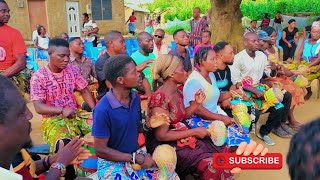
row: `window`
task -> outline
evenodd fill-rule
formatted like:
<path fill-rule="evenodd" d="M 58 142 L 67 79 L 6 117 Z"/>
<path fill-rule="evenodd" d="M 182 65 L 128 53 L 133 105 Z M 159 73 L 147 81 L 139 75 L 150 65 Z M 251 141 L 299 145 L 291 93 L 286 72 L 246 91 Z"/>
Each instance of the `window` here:
<path fill-rule="evenodd" d="M 92 16 L 93 20 L 112 20 L 112 0 L 92 0 Z"/>

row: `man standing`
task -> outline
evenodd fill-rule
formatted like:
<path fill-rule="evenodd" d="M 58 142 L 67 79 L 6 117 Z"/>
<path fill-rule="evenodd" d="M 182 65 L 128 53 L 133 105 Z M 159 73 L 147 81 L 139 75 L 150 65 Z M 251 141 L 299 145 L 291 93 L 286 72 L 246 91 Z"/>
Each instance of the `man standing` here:
<path fill-rule="evenodd" d="M 204 18 L 201 18 L 200 15 L 200 9 L 201 8 L 197 7 L 193 9 L 193 18 L 190 22 L 191 29 L 190 40 L 190 47 L 194 47 L 199 44 L 201 43 L 201 32 L 205 30 L 206 26 L 208 25 L 208 21 Z"/>
<path fill-rule="evenodd" d="M 10 10 L 7 4 L 4 0 L 0 0 L 0 74 L 7 77 L 11 78 L 20 89 L 24 93 L 29 93 L 29 81 L 31 76 L 31 72 L 26 68 L 26 52 L 27 52 L 24 40 L 21 34 L 18 30 L 11 27 L 7 24 L 10 18 Z"/>
<path fill-rule="evenodd" d="M 140 49 L 132 54 L 131 57 L 135 62 L 138 65 L 150 60 L 154 60 L 156 57 L 153 53 L 154 44 L 152 35 L 146 32 L 142 32 L 138 34 L 138 41 Z M 146 79 L 148 80 L 149 84 L 152 84 L 152 81 L 150 69 L 151 68 L 147 67 L 142 71 L 144 74 Z"/>
<path fill-rule="evenodd" d="M 192 66 L 189 53 L 187 49 L 186 48 L 189 44 L 189 38 L 186 32 L 182 29 L 179 29 L 174 32 L 173 37 L 174 41 L 177 45 L 175 49 L 173 49 L 168 53 L 170 54 L 179 57 L 179 58 L 182 62 L 184 66 L 184 69 L 185 71 L 190 73 L 192 70 Z"/>
<path fill-rule="evenodd" d="M 153 52 L 156 57 L 157 58 L 162 55 L 164 54 L 168 54 L 168 49 L 163 39 L 164 39 L 165 35 L 165 31 L 162 29 L 157 29 L 154 34 L 154 45 Z"/>
<path fill-rule="evenodd" d="M 231 74 L 231 78 L 234 85 L 238 88 L 242 85 L 242 80 L 248 77 L 252 77 L 252 84 L 255 85 L 261 82 L 264 74 L 268 76 L 276 76 L 276 65 L 268 63 L 267 56 L 262 52 L 258 51 L 259 49 L 258 42 L 259 44 L 258 35 L 255 33 L 249 32 L 244 35 L 244 41 L 245 49 L 239 53 L 235 56 L 234 65 L 230 66 Z M 273 130 L 277 130 L 281 129 L 280 124 L 287 121 L 291 103 L 291 94 L 288 92 L 286 92 L 282 101 L 283 107 L 281 108 L 271 107 L 268 111 L 270 113 L 266 124 L 261 126 L 259 133 L 256 135 L 261 139 L 268 145 L 275 145 L 275 142 L 267 135 Z M 257 90 L 253 88 L 243 88 L 246 90 L 253 93 L 256 97 L 260 99 L 264 99 L 262 91 Z"/>

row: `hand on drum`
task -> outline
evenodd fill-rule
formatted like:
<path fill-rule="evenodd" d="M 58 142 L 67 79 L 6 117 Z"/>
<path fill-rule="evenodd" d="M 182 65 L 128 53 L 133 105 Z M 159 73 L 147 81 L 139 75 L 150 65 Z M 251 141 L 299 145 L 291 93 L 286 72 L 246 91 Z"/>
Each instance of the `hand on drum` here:
<path fill-rule="evenodd" d="M 255 156 L 259 155 L 263 156 L 267 154 L 268 153 L 268 149 L 264 147 L 261 144 L 257 145 L 258 144 L 254 141 L 251 141 L 250 144 L 245 143 L 247 142 L 242 142 L 237 149 L 236 152 L 237 155 L 241 155 L 248 156 L 252 154 Z M 234 174 L 239 173 L 241 170 L 241 168 L 233 168 L 230 172 Z"/>
<path fill-rule="evenodd" d="M 195 101 L 197 104 L 201 104 L 205 101 L 206 97 L 205 92 L 204 94 L 203 90 L 199 89 L 201 90 L 198 90 L 194 96 L 195 100 Z"/>
<path fill-rule="evenodd" d="M 66 166 L 70 164 L 81 164 L 83 161 L 84 160 L 88 159 L 90 155 L 91 155 L 89 150 L 86 150 L 82 148 L 82 146 L 84 143 L 84 141 L 78 137 L 74 137 L 65 147 L 62 140 L 59 141 L 59 150 L 56 155 L 57 155 L 57 160 L 56 162 L 64 164 Z"/>

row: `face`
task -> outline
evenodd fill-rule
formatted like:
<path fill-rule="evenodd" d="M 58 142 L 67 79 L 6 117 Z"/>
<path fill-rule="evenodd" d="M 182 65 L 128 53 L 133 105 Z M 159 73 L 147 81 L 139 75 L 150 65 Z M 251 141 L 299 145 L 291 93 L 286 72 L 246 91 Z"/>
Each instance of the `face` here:
<path fill-rule="evenodd" d="M 196 9 L 193 10 L 193 18 L 199 18 L 200 16 L 200 10 L 196 8 Z"/>
<path fill-rule="evenodd" d="M 215 52 L 216 51 L 210 50 L 208 52 L 207 58 L 204 62 L 203 60 L 201 66 L 205 68 L 206 70 L 206 71 L 210 72 L 214 72 L 218 69 L 217 56 Z"/>
<path fill-rule="evenodd" d="M 67 40 L 68 42 L 68 36 L 65 34 L 61 34 L 61 38 Z"/>
<path fill-rule="evenodd" d="M 181 46 L 185 46 L 189 45 L 189 37 L 185 31 L 181 31 L 177 33 L 174 39 L 175 43 L 181 45 Z"/>
<path fill-rule="evenodd" d="M 252 27 L 256 27 L 257 23 L 256 21 L 253 21 L 251 24 Z"/>
<path fill-rule="evenodd" d="M 271 40 L 269 42 L 270 46 L 271 45 L 277 44 L 276 43 L 278 37 L 278 34 L 274 31 L 273 32 L 270 36 Z"/>
<path fill-rule="evenodd" d="M 50 48 L 49 50 L 50 64 L 56 67 L 61 70 L 65 69 L 69 62 L 70 58 L 69 59 L 70 53 L 70 52 L 69 48 L 59 46 L 61 47 L 52 47 L 52 51 Z"/>
<path fill-rule="evenodd" d="M 217 53 L 218 59 L 222 62 L 218 62 L 218 63 L 222 63 L 228 65 L 232 65 L 234 61 L 234 55 L 235 57 L 234 51 L 231 45 L 226 45 L 221 51 Z"/>
<path fill-rule="evenodd" d="M 82 54 L 84 50 L 84 45 L 81 39 L 77 39 L 73 41 L 70 43 L 70 51 L 78 54 Z"/>
<path fill-rule="evenodd" d="M 0 3 L 0 24 L 8 23 L 8 22 L 10 18 L 10 10 L 7 4 L 5 3 Z"/>
<path fill-rule="evenodd" d="M 155 44 L 161 44 L 161 43 L 164 38 L 165 33 L 159 30 L 155 32 L 154 36 L 154 40 Z"/>
<path fill-rule="evenodd" d="M 264 51 L 269 47 L 269 45 L 268 41 L 260 40 L 259 41 L 259 48 Z"/>
<path fill-rule="evenodd" d="M 315 40 L 318 40 L 320 37 L 320 28 L 312 28 L 310 34 L 311 34 L 311 38 Z"/>
<path fill-rule="evenodd" d="M 41 27 L 40 32 L 42 34 L 46 34 L 46 29 L 43 27 Z"/>
<path fill-rule="evenodd" d="M 202 39 L 202 43 L 207 44 L 210 42 L 210 36 L 208 32 L 203 32 L 201 35 Z"/>
<path fill-rule="evenodd" d="M 26 105 L 26 104 L 21 95 L 17 90 L 11 90 L 13 91 L 7 92 L 7 96 L 10 97 L 10 101 L 11 108 L 8 110 L 5 123 L 4 122 L 3 127 L 0 123 L 0 132 L 3 132 L 6 137 L 4 141 L 8 141 L 8 147 L 12 146 L 12 149 L 20 150 L 23 147 L 30 147 L 31 143 L 30 133 L 31 131 L 31 125 L 30 120 L 33 118 L 32 114 Z"/>
<path fill-rule="evenodd" d="M 293 22 L 288 25 L 292 28 L 295 28 L 296 26 L 296 22 Z"/>
<path fill-rule="evenodd" d="M 154 45 L 153 41 L 153 37 L 152 36 L 148 34 L 149 35 L 145 35 L 139 42 L 140 47 L 144 52 L 151 53 L 153 52 Z"/>
<path fill-rule="evenodd" d="M 82 22 L 87 22 L 88 21 L 88 17 L 87 17 L 83 15 L 81 17 Z"/>
<path fill-rule="evenodd" d="M 119 84 L 123 84 L 126 88 L 134 88 L 141 84 L 141 73 L 139 73 L 136 69 L 136 65 L 132 62 L 130 62 L 130 63 L 126 65 L 126 69 L 128 69 L 128 71 L 123 77 L 119 77 L 118 80 L 121 83 Z"/>
<path fill-rule="evenodd" d="M 248 49 L 250 51 L 254 51 L 254 52 L 259 50 L 259 46 L 258 35 L 254 35 L 256 34 L 249 36 L 248 36 L 246 40 L 244 42 L 246 49 Z"/>
<path fill-rule="evenodd" d="M 126 46 L 123 36 L 119 34 L 111 43 L 110 45 L 112 49 L 113 49 L 116 54 L 126 54 Z"/>
<path fill-rule="evenodd" d="M 185 80 L 186 82 L 187 77 L 187 73 L 184 69 L 184 67 L 182 63 L 179 63 L 177 67 L 173 73 L 172 78 L 179 84 L 184 84 Z"/>

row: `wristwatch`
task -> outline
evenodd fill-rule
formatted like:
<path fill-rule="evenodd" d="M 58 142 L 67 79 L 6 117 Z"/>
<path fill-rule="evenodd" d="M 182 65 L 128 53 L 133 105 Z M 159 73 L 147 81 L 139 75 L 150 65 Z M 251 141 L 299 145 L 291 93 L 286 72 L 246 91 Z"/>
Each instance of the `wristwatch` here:
<path fill-rule="evenodd" d="M 60 163 L 53 163 L 51 166 L 51 168 L 60 170 L 61 174 L 61 177 L 65 175 L 66 171 L 66 169 L 65 165 L 64 165 Z"/>

